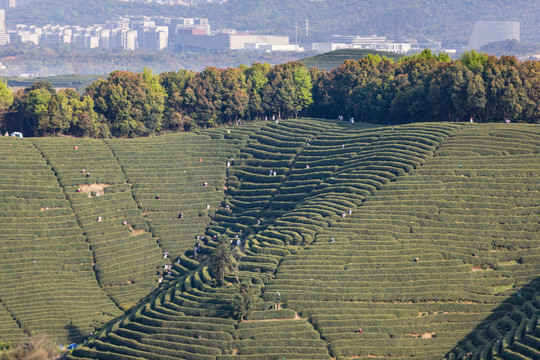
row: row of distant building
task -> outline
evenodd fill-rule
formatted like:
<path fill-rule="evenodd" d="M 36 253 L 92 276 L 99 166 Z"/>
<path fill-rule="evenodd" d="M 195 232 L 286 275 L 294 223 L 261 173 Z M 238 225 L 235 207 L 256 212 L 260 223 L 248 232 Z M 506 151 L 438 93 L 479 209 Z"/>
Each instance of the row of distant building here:
<path fill-rule="evenodd" d="M 224 3 L 228 1 L 226 0 L 120 0 L 124 2 L 145 3 L 154 3 L 166 5 L 184 5 L 186 6 L 203 4 L 212 3 Z"/>
<path fill-rule="evenodd" d="M 103 24 L 86 27 L 53 25 L 39 26 L 18 24 L 14 30 L 6 31 L 4 10 L 0 10 L 0 45 L 29 42 L 39 45 L 46 43 L 56 43 L 75 44 L 88 49 L 99 48 L 110 50 L 118 49 L 129 50 L 141 49 L 151 51 L 160 51 L 168 47 L 179 48 L 183 50 L 242 50 L 267 52 L 284 51 L 304 51 L 305 49 L 297 44 L 291 44 L 288 36 L 264 35 L 257 35 L 241 33 L 231 29 L 211 31 L 208 19 L 202 18 L 128 16 L 115 18 Z M 415 47 L 411 42 L 400 42 L 388 41 L 386 37 L 376 36 L 336 36 L 332 37 L 326 42 L 312 44 L 312 50 L 323 52 L 344 48 L 361 48 L 400 53 L 406 53 Z"/>
<path fill-rule="evenodd" d="M 105 24 L 89 26 L 90 27 L 53 25 L 40 26 L 18 24 L 15 29 L 6 31 L 5 24 L 5 11 L 0 9 L 0 45 L 5 45 L 9 43 L 20 43 L 29 42 L 39 45 L 46 43 L 56 43 L 75 44 L 85 48 L 102 48 L 108 50 L 120 49 L 129 50 L 143 49 L 153 51 L 159 51 L 169 46 L 170 42 L 169 33 L 176 34 L 178 30 L 189 29 L 195 29 L 205 32 L 210 32 L 210 26 L 207 19 L 191 18 L 148 17 L 144 16 L 132 17 L 121 17 L 110 20 Z"/>
<path fill-rule="evenodd" d="M 422 42 L 412 41 L 389 41 L 384 37 L 374 35 L 370 36 L 348 36 L 334 35 L 322 43 L 313 43 L 312 48 L 317 51 L 324 52 L 347 48 L 359 48 L 398 53 L 402 54 L 427 48 L 440 52 L 457 53 L 458 49 L 443 48 L 440 41 L 426 41 Z M 458 50 L 474 49 L 478 50 L 488 44 L 499 41 L 510 40 L 515 40 L 520 41 L 520 22 L 514 21 L 479 21 L 475 23 L 467 46 Z"/>
<path fill-rule="evenodd" d="M 286 51 L 302 51 L 306 49 L 295 43 L 291 44 L 288 36 L 246 34 L 229 29 L 212 31 L 207 18 L 195 18 L 151 16 L 125 16 L 115 18 L 105 23 L 86 27 L 78 26 L 49 25 L 41 26 L 18 24 L 14 30 L 6 30 L 5 11 L 0 9 L 0 45 L 30 42 L 36 45 L 51 43 L 75 44 L 81 47 L 90 49 L 99 48 L 110 50 L 116 49 L 158 51 L 171 47 L 183 50 L 241 50 L 267 52 Z M 403 54 L 427 48 L 441 52 L 455 53 L 457 49 L 443 49 L 440 42 L 434 41 L 419 42 L 406 39 L 399 41 L 388 40 L 385 36 L 355 36 L 333 35 L 321 42 L 311 43 L 311 49 L 318 52 L 326 52 L 341 49 L 368 49 Z M 477 49 L 491 42 L 510 39 L 520 40 L 520 22 L 488 22 L 482 21 L 475 24 L 468 47 Z M 0 0 L 9 2 L 14 0 Z"/>
<path fill-rule="evenodd" d="M 153 3 L 167 5 L 183 5 L 187 6 L 214 3 L 218 4 L 227 2 L 227 0 L 120 0 L 124 2 L 143 3 Z M 15 8 L 13 7 L 22 6 L 28 4 L 34 0 L 0 0 L 0 9 Z"/>

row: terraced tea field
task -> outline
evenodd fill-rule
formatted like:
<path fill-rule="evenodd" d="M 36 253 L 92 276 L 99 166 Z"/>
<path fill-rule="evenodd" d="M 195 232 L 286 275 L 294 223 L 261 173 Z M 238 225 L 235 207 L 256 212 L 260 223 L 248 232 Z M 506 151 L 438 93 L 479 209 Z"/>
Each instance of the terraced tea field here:
<path fill-rule="evenodd" d="M 387 52 L 383 52 L 367 49 L 341 49 L 339 50 L 332 51 L 301 59 L 299 61 L 305 64 L 307 68 L 315 67 L 319 69 L 329 71 L 338 67 L 343 64 L 347 60 L 358 60 L 369 55 L 376 55 L 397 61 L 403 56 L 395 53 Z"/>
<path fill-rule="evenodd" d="M 443 359 L 540 359 L 540 127 L 532 125 L 431 123 L 384 127 L 303 119 L 133 140 L 47 139 L 0 139 L 7 171 L 0 173 L 3 221 L 0 271 L 0 341 L 15 341 L 31 331 L 47 331 L 60 340 L 80 340 L 109 320 L 116 318 L 70 355 L 69 359 L 186 359 L 207 360 L 258 359 Z M 205 255 L 217 245 L 215 235 L 242 241 L 238 278 L 252 284 L 259 300 L 243 322 L 234 318 L 235 275 L 227 274 L 228 287 L 216 287 Z M 157 292 L 157 275 L 167 263 L 173 265 Z M 194 254 L 193 245 L 200 241 L 202 256 Z"/>

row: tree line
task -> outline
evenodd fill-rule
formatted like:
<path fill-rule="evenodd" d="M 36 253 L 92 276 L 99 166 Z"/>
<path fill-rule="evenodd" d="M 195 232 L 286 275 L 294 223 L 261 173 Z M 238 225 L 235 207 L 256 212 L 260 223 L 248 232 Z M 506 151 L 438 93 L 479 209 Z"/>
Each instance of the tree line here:
<path fill-rule="evenodd" d="M 209 67 L 201 72 L 182 70 L 175 72 L 167 72 L 156 75 L 146 67 L 141 74 L 124 71 L 114 71 L 105 79 L 100 79 L 88 86 L 82 96 L 70 89 L 56 91 L 48 82 L 38 82 L 13 94 L 5 109 L 7 113 L 2 127 L 3 131 L 23 131 L 26 136 L 52 136 L 67 135 L 97 137 L 125 137 L 146 136 L 167 131 L 188 131 L 194 128 L 204 128 L 245 120 L 260 119 L 271 116 L 282 117 L 296 116 L 312 103 L 311 88 L 311 73 L 301 63 L 288 63 L 272 67 L 267 64 L 256 63 L 249 67 L 245 66 L 223 69 Z"/>
<path fill-rule="evenodd" d="M 427 49 L 420 54 L 403 58 L 395 62 L 375 56 L 369 56 L 358 61 L 347 61 L 341 66 L 331 72 L 315 72 L 313 95 L 315 104 L 310 108 L 310 113 L 322 117 L 335 118 L 339 115 L 352 116 L 361 121 L 376 123 L 397 124 L 424 121 L 467 121 L 471 118 L 475 121 L 483 122 L 514 121 L 536 123 L 540 122 L 540 62 L 536 61 L 519 62 L 514 56 L 503 56 L 499 58 L 474 51 L 466 52 L 457 60 L 451 60 L 447 54 L 434 55 Z"/>
<path fill-rule="evenodd" d="M 296 62 L 273 66 L 257 63 L 250 66 L 222 69 L 209 67 L 201 72 L 184 70 L 155 74 L 147 67 L 140 73 L 115 71 L 89 85 L 82 96 L 74 90 L 68 89 L 57 91 L 47 82 L 38 82 L 13 94 L 4 84 L 0 84 L 0 113 L 4 115 L 0 130 L 23 131 L 26 136 L 53 136 L 66 135 L 96 137 L 128 137 L 145 136 L 170 131 L 186 131 L 251 120 L 295 117 L 305 115 L 316 117 L 337 118 L 341 115 L 346 119 L 353 117 L 358 121 L 387 124 L 397 124 L 424 121 L 497 121 L 514 121 L 536 123 L 540 122 L 540 62 L 534 61 L 519 62 L 515 57 L 503 56 L 499 58 L 472 51 L 464 54 L 457 60 L 452 60 L 445 54 L 434 55 L 428 50 L 396 61 L 371 55 L 359 60 L 349 60 L 332 71 L 322 71 L 315 68 L 307 69 L 303 64 Z"/>

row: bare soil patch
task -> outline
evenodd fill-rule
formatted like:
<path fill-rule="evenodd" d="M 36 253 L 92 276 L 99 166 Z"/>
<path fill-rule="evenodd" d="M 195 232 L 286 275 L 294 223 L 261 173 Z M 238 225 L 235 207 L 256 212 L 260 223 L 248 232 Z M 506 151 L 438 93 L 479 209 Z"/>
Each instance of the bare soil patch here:
<path fill-rule="evenodd" d="M 140 235 L 144 233 L 145 233 L 145 231 L 141 229 L 136 230 L 132 229 L 131 230 L 131 236 L 135 236 Z"/>
<path fill-rule="evenodd" d="M 96 184 L 84 185 L 80 185 L 79 187 L 82 191 L 82 192 L 86 193 L 90 195 L 93 191 L 94 192 L 98 195 L 103 195 L 104 193 L 104 189 L 111 185 L 110 184 L 100 183 L 94 183 Z"/>
<path fill-rule="evenodd" d="M 425 339 L 429 338 L 433 338 L 434 335 L 436 335 L 436 333 L 432 333 L 428 332 L 423 334 L 410 333 L 406 335 L 416 338 L 421 338 Z"/>

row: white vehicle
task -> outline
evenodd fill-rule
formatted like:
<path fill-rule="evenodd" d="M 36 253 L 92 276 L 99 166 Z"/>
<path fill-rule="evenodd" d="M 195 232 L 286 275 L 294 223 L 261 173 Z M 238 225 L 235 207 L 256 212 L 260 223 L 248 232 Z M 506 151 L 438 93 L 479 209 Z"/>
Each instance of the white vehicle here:
<path fill-rule="evenodd" d="M 23 138 L 23 134 L 20 132 L 14 132 L 10 135 L 13 137 L 16 137 Z"/>

